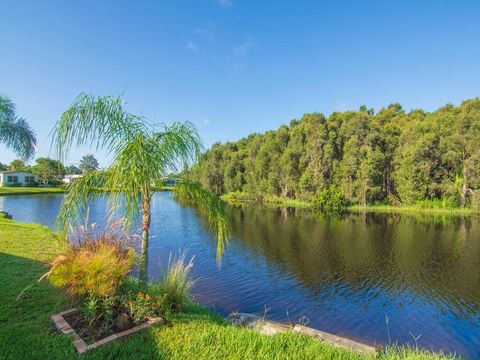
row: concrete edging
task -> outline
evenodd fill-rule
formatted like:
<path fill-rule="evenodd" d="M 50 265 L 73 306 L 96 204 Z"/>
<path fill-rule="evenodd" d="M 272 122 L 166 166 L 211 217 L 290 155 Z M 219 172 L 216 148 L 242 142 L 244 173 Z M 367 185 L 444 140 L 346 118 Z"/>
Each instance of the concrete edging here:
<path fill-rule="evenodd" d="M 100 346 L 111 342 L 126 336 L 131 335 L 154 324 L 161 322 L 162 318 L 151 318 L 146 322 L 129 329 L 109 336 L 99 340 L 91 344 L 87 344 L 75 331 L 65 319 L 64 316 L 70 315 L 77 312 L 77 308 L 73 308 L 52 316 L 51 317 L 57 330 L 66 335 L 72 335 L 73 343 L 78 353 L 82 354 L 89 350 L 94 349 Z"/>
<path fill-rule="evenodd" d="M 231 323 L 237 326 L 243 326 L 255 329 L 261 333 L 266 335 L 270 335 L 285 331 L 292 330 L 307 336 L 313 337 L 337 347 L 366 354 L 374 354 L 378 351 L 375 347 L 346 338 L 297 324 L 292 327 L 284 324 L 268 321 L 255 315 L 243 313 L 234 313 L 229 316 L 228 319 Z"/>

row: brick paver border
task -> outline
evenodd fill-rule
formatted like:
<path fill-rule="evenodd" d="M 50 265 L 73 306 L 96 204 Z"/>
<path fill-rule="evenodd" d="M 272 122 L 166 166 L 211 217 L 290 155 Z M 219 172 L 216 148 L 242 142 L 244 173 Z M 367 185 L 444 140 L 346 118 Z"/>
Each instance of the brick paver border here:
<path fill-rule="evenodd" d="M 54 323 L 57 330 L 64 334 L 72 336 L 74 346 L 79 354 L 82 354 L 89 350 L 94 349 L 100 346 L 111 342 L 129 335 L 131 335 L 154 324 L 161 322 L 162 318 L 152 318 L 144 323 L 124 331 L 108 336 L 91 344 L 87 344 L 75 331 L 65 319 L 64 317 L 72 314 L 78 311 L 75 307 L 52 316 L 51 318 Z"/>

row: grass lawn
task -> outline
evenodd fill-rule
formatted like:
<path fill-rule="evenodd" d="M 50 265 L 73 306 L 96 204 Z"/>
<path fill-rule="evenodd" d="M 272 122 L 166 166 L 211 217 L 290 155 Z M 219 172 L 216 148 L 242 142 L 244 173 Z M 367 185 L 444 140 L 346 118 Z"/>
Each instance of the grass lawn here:
<path fill-rule="evenodd" d="M 65 191 L 63 188 L 53 187 L 0 187 L 0 196 L 13 195 L 22 195 L 35 194 L 56 193 L 62 193 Z"/>
<path fill-rule="evenodd" d="M 469 215 L 480 214 L 479 210 L 468 208 L 433 208 L 424 208 L 417 206 L 404 206 L 382 205 L 368 205 L 364 206 L 360 205 L 349 206 L 349 210 L 354 212 L 357 211 L 365 212 L 363 211 L 372 212 L 418 212 L 429 213 L 439 215 Z"/>
<path fill-rule="evenodd" d="M 69 359 L 78 357 L 68 336 L 57 334 L 49 317 L 53 314 L 69 308 L 70 304 L 60 290 L 51 286 L 46 280 L 37 285 L 37 280 L 48 268 L 47 263 L 53 259 L 62 248 L 62 243 L 46 228 L 38 225 L 26 224 L 4 219 L 0 219 L 0 306 L 0 359 Z M 272 336 L 260 335 L 251 329 L 240 329 L 230 325 L 221 318 L 216 316 L 197 305 L 191 304 L 184 313 L 172 318 L 173 326 L 155 326 L 143 332 L 84 354 L 81 359 L 365 359 L 361 355 L 335 348 L 310 338 L 289 332 Z M 443 359 L 443 357 L 426 353 L 392 350 L 386 353 L 379 354 L 376 359 Z M 18 300 L 18 295 L 29 286 Z"/>
<path fill-rule="evenodd" d="M 228 193 L 221 196 L 221 199 L 228 203 L 233 204 L 237 204 L 260 203 L 266 206 L 295 207 L 299 207 L 303 208 L 310 207 L 309 203 L 304 201 L 273 196 L 267 197 L 261 202 L 259 202 L 252 197 L 247 194 L 243 193 Z"/>
<path fill-rule="evenodd" d="M 0 187 L 0 196 L 17 195 L 43 194 L 65 193 L 65 188 L 59 187 Z M 159 187 L 154 189 L 154 191 L 172 191 L 174 187 Z"/>

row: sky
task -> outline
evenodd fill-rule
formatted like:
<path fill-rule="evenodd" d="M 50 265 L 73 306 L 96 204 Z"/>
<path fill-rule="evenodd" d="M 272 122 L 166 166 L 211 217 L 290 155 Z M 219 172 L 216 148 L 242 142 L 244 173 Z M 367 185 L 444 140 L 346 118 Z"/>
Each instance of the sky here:
<path fill-rule="evenodd" d="M 197 128 L 207 148 L 214 143 L 236 140 L 251 133 L 274 129 L 309 112 L 320 112 L 327 115 L 334 111 L 356 109 L 362 104 L 378 109 L 391 103 L 401 103 L 406 110 L 421 108 L 431 111 L 447 103 L 459 104 L 464 99 L 480 96 L 480 0 L 330 1 L 202 0 L 126 1 L 116 0 L 54 1 L 0 0 L 0 90 L 15 102 L 18 114 L 27 120 L 38 136 L 37 156 L 51 156 L 49 134 L 55 123 L 76 97 L 83 92 L 99 95 L 123 95 L 129 111 L 144 116 L 152 123 L 171 123 L 175 121 L 191 121 Z M 99 160 L 101 166 L 108 166 L 109 154 L 91 149 L 71 149 L 67 164 L 76 164 L 84 154 L 93 153 Z M 0 162 L 8 163 L 17 157 L 0 143 Z"/>

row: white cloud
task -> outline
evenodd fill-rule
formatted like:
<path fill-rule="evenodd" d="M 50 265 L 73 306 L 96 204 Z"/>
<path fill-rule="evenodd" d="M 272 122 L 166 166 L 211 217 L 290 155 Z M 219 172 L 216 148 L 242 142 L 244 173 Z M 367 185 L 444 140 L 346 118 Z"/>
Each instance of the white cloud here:
<path fill-rule="evenodd" d="M 249 35 L 246 40 L 246 41 L 241 44 L 233 49 L 233 54 L 238 57 L 243 57 L 247 55 L 250 50 L 256 46 L 256 42 L 254 38 L 253 37 Z"/>
<path fill-rule="evenodd" d="M 231 0 L 215 0 L 215 1 L 219 6 L 226 7 L 231 7 L 233 4 Z"/>
<path fill-rule="evenodd" d="M 208 118 L 204 118 L 202 121 L 202 123 L 206 125 L 210 124 L 210 120 Z"/>
<path fill-rule="evenodd" d="M 186 48 L 191 51 L 193 52 L 197 52 L 199 51 L 199 47 L 194 43 L 192 41 L 188 41 L 186 44 Z"/>

